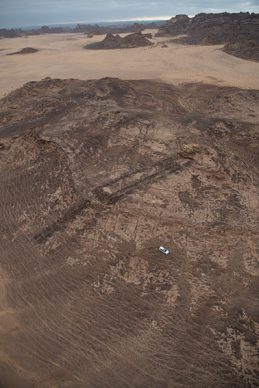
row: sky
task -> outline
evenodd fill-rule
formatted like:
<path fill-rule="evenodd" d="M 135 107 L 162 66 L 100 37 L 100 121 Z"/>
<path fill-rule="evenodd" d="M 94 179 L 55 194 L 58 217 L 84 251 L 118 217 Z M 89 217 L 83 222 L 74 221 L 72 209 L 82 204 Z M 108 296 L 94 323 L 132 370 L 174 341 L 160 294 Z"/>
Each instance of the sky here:
<path fill-rule="evenodd" d="M 192 16 L 200 12 L 218 12 L 227 11 L 232 12 L 247 11 L 259 13 L 259 0 L 252 0 L 248 1 L 242 0 L 152 0 L 51 0 L 0 0 L 0 28 L 35 26 L 42 25 L 60 23 L 89 22 L 91 23 L 105 21 L 167 19 L 178 14 L 184 13 Z"/>

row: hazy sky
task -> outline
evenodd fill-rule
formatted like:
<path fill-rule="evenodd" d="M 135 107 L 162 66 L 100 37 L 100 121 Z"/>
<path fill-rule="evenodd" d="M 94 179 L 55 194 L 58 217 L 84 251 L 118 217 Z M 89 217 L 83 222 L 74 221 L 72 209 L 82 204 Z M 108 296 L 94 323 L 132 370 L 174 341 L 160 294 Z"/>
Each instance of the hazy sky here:
<path fill-rule="evenodd" d="M 213 12 L 230 11 L 237 12 L 242 11 L 259 12 L 259 0 L 242 1 L 236 0 L 158 0 L 151 1 L 146 0 L 0 0 L 0 27 L 29 26 L 55 23 L 78 22 L 92 22 L 101 21 L 158 18 L 168 18 L 180 13 L 185 13 L 189 15 L 194 15 L 200 12 Z"/>

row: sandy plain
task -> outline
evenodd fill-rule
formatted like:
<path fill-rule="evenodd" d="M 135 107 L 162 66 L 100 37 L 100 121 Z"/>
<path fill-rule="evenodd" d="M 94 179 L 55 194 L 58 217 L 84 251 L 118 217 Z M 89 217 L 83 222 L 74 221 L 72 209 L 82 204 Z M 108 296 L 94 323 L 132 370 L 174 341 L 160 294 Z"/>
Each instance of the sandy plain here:
<path fill-rule="evenodd" d="M 33 36 L 26 38 L 4 39 L 0 41 L 0 97 L 31 80 L 40 80 L 45 77 L 60 78 L 95 79 L 105 77 L 116 77 L 124 79 L 159 79 L 170 83 L 177 84 L 184 82 L 201 82 L 213 84 L 220 86 L 231 86 L 243 88 L 259 88 L 259 63 L 245 60 L 229 55 L 221 51 L 222 46 L 189 46 L 171 43 L 167 38 L 153 38 L 154 47 L 118 50 L 102 50 L 96 51 L 83 49 L 86 44 L 102 40 L 105 36 L 96 36 L 90 39 L 84 34 L 52 34 L 43 36 Z M 31 47 L 39 49 L 38 53 L 33 54 L 8 56 L 7 54 L 17 51 L 25 47 Z M 161 47 L 165 40 L 169 48 Z M 154 29 L 145 31 L 155 33 Z"/>

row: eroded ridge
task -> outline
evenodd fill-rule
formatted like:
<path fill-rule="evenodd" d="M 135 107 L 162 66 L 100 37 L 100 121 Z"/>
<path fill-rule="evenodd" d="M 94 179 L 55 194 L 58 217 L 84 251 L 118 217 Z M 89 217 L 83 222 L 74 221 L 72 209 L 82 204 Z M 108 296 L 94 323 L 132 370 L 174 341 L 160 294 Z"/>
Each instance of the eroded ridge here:
<path fill-rule="evenodd" d="M 255 387 L 258 380 L 258 250 L 258 113 L 259 91 L 192 84 L 176 87 L 154 81 L 126 81 L 107 78 L 94 81 L 62 80 L 47 79 L 27 84 L 0 101 L 0 349 L 0 382 L 3 386 L 46 387 Z M 162 244 L 170 249 L 170 255 L 159 254 L 158 247 Z"/>

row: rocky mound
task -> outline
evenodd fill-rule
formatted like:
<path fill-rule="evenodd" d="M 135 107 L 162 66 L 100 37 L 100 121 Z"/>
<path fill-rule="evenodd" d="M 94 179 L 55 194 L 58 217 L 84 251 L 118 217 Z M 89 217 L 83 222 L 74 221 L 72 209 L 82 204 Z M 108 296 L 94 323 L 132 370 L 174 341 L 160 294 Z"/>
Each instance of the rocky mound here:
<path fill-rule="evenodd" d="M 152 33 L 142 33 L 143 36 L 149 39 L 153 39 L 153 37 Z"/>
<path fill-rule="evenodd" d="M 188 34 L 188 42 L 193 43 L 218 44 L 235 41 L 237 39 L 254 39 L 259 37 L 259 14 L 242 13 L 226 13 L 212 14 L 201 13 L 192 18 L 189 18 L 185 15 L 179 15 L 169 21 L 158 30 L 158 35 L 163 36 L 175 36 L 181 34 Z"/>
<path fill-rule="evenodd" d="M 190 42 L 193 42 L 209 44 L 219 44 L 229 42 L 235 42 L 239 40 L 249 40 L 259 38 L 259 14 L 241 13 L 222 13 L 220 14 L 200 14 L 194 17 L 191 22 L 189 32 L 188 30 Z"/>
<path fill-rule="evenodd" d="M 173 17 L 168 21 L 161 27 L 156 35 L 157 36 L 166 36 L 164 37 L 171 36 L 175 36 L 185 34 L 188 32 L 188 29 L 191 22 L 191 18 L 190 18 L 186 15 L 175 15 L 177 16 Z"/>
<path fill-rule="evenodd" d="M 15 55 L 32 54 L 37 52 L 40 50 L 33 48 L 29 47 L 25 47 L 27 48 L 24 48 L 17 52 L 6 54 L 9 55 Z"/>
<path fill-rule="evenodd" d="M 85 46 L 85 48 L 90 49 L 117 49 L 132 48 L 143 47 L 152 45 L 152 44 L 146 36 L 140 32 L 130 34 L 124 37 L 120 37 L 119 35 L 113 35 L 112 33 L 108 33 L 103 41 L 92 44 Z"/>
<path fill-rule="evenodd" d="M 0 380 L 3 387 L 210 387 L 236 387 L 256 386 L 258 373 L 257 352 L 257 330 L 259 322 L 258 218 L 257 213 L 258 199 L 259 91 L 194 84 L 177 87 L 153 81 L 124 81 L 109 78 L 89 81 L 47 79 L 27 84 L 0 101 L 0 272 L 1 279 L 0 318 L 1 341 Z M 171 251 L 167 257 L 157 250 L 163 244 Z"/>
<path fill-rule="evenodd" d="M 233 43 L 229 43 L 224 46 L 223 51 L 224 51 L 229 54 L 234 55 L 241 58 L 246 59 L 257 61 L 259 61 L 259 40 L 244 40 L 242 41 Z"/>
<path fill-rule="evenodd" d="M 185 15 L 180 15 L 170 20 L 163 26 L 159 29 L 158 36 L 176 36 L 182 34 L 187 34 L 187 37 L 179 38 L 178 43 L 195 44 L 228 44 L 224 51 L 243 58 L 257 60 L 259 55 L 258 43 L 259 39 L 259 14 L 242 13 L 226 13 L 212 14 L 201 13 L 190 19 Z"/>

